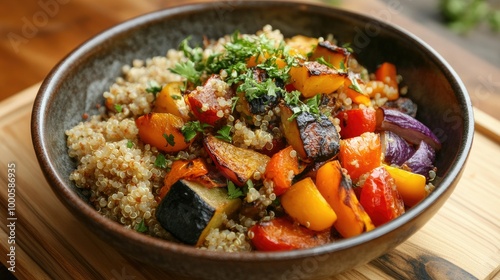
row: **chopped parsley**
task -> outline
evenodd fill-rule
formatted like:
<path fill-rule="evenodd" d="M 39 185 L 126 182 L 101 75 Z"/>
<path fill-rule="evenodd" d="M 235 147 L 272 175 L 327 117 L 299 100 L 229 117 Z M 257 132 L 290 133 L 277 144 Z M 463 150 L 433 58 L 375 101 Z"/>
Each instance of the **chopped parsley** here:
<path fill-rule="evenodd" d="M 154 164 L 155 167 L 162 168 L 166 168 L 167 166 L 167 162 L 165 156 L 163 154 L 159 153 L 156 158 Z"/>
<path fill-rule="evenodd" d="M 230 134 L 231 128 L 232 127 L 227 125 L 221 128 L 221 129 L 217 131 L 217 135 L 215 137 L 222 140 L 230 143 L 232 142 L 232 138 Z"/>
<path fill-rule="evenodd" d="M 233 199 L 235 199 L 244 196 L 244 193 L 242 189 L 238 187 L 237 188 L 233 182 L 228 180 L 227 183 L 228 198 Z"/>
<path fill-rule="evenodd" d="M 352 47 L 350 42 L 349 42 L 342 44 L 342 46 L 340 47 L 344 48 L 351 53 L 355 52 L 354 51 Z"/>
<path fill-rule="evenodd" d="M 176 63 L 174 67 L 169 69 L 170 71 L 179 75 L 185 78 L 189 82 L 195 85 L 197 85 L 201 84 L 201 75 L 202 73 L 197 70 L 196 70 L 194 61 L 189 60 L 187 60 L 189 61 Z"/>
<path fill-rule="evenodd" d="M 148 227 L 145 225 L 144 220 L 143 221 L 142 219 L 140 223 L 136 225 L 135 230 L 138 232 L 143 233 L 148 231 Z"/>
<path fill-rule="evenodd" d="M 351 86 L 350 84 L 349 88 L 354 90 L 355 91 L 359 93 L 364 94 L 357 80 L 357 77 L 350 75 L 349 74 L 349 78 L 351 82 Z"/>
<path fill-rule="evenodd" d="M 333 65 L 325 60 L 324 57 L 320 57 L 315 60 L 321 64 L 325 65 L 330 68 L 336 68 Z"/>
<path fill-rule="evenodd" d="M 178 95 L 171 95 L 171 98 L 175 100 L 179 100 L 182 99 L 182 96 Z"/>
<path fill-rule="evenodd" d="M 115 103 L 114 108 L 117 112 L 117 113 L 121 113 L 123 108 L 122 109 L 122 105 L 118 104 L 116 104 Z"/>
<path fill-rule="evenodd" d="M 204 123 L 200 123 L 200 121 L 191 121 L 186 123 L 185 123 L 183 127 L 181 129 L 181 133 L 182 133 L 184 137 L 186 142 L 188 142 L 192 140 L 196 136 L 198 132 L 203 132 L 205 128 L 212 127 L 209 125 Z"/>
<path fill-rule="evenodd" d="M 319 117 L 321 113 L 319 109 L 319 106 L 321 102 L 321 94 L 318 94 L 313 97 L 308 99 L 304 102 L 300 100 L 301 92 L 296 90 L 285 94 L 284 99 L 285 103 L 289 105 L 293 113 L 293 114 L 288 120 L 290 121 L 294 119 L 299 115 L 304 112 L 309 113 L 317 117 Z"/>
<path fill-rule="evenodd" d="M 146 92 L 151 93 L 156 97 L 157 93 L 159 93 L 162 89 L 162 87 L 155 81 L 149 81 L 148 83 L 148 87 L 146 88 Z"/>
<path fill-rule="evenodd" d="M 129 139 L 127 143 L 127 148 L 129 148 L 129 149 L 133 147 L 134 145 L 133 141 Z"/>
<path fill-rule="evenodd" d="M 174 136 L 175 135 L 171 134 L 168 135 L 164 133 L 163 136 L 166 140 L 167 141 L 167 145 L 166 146 L 170 145 L 171 146 L 175 146 Z"/>

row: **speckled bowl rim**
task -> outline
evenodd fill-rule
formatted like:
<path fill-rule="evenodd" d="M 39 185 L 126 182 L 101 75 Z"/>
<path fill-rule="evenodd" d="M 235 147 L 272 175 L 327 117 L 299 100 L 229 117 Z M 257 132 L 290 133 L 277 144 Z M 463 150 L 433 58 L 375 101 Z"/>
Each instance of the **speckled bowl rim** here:
<path fill-rule="evenodd" d="M 176 14 L 191 13 L 212 8 L 211 4 L 206 2 L 194 3 L 174 7 L 146 14 L 124 22 L 106 30 L 85 42 L 77 48 L 56 65 L 43 82 L 35 99 L 32 114 L 31 124 L 32 142 L 42 171 L 53 190 L 71 211 L 106 229 L 110 235 L 117 237 L 127 237 L 130 246 L 146 246 L 159 250 L 164 250 L 179 254 L 218 261 L 231 260 L 254 261 L 267 261 L 293 259 L 321 255 L 354 247 L 370 241 L 396 230 L 408 222 L 418 217 L 440 197 L 447 194 L 448 190 L 460 176 L 470 151 L 473 140 L 474 128 L 472 105 L 466 89 L 459 77 L 448 63 L 433 49 L 419 38 L 407 31 L 391 24 L 384 23 L 367 16 L 320 4 L 304 3 L 293 1 L 293 5 L 302 5 L 306 8 L 322 8 L 324 13 L 336 13 L 341 12 L 359 20 L 375 22 L 381 26 L 414 42 L 415 47 L 427 54 L 438 66 L 450 82 L 464 113 L 464 134 L 458 156 L 437 188 L 423 201 L 398 218 L 371 231 L 355 237 L 341 240 L 315 248 L 281 252 L 255 252 L 227 253 L 202 250 L 186 245 L 163 240 L 142 234 L 126 228 L 119 224 L 100 215 L 97 211 L 84 201 L 65 184 L 61 174 L 57 172 L 45 147 L 48 140 L 44 135 L 46 112 L 48 105 L 57 93 L 60 86 L 73 64 L 85 59 L 92 49 L 130 29 L 135 29 L 152 22 L 156 22 Z M 243 7 L 252 7 L 270 5 L 286 5 L 291 1 L 243 1 L 237 3 Z"/>

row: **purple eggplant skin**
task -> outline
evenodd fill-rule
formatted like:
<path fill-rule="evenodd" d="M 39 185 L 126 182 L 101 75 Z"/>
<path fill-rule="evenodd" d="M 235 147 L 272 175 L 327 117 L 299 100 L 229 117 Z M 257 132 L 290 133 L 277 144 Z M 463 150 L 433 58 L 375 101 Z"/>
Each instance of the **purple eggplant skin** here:
<path fill-rule="evenodd" d="M 390 131 L 382 131 L 380 134 L 382 152 L 384 156 L 384 162 L 389 165 L 395 165 L 400 166 L 410 158 L 415 152 L 415 148 L 411 145 L 404 139 L 395 133 Z"/>
<path fill-rule="evenodd" d="M 414 118 L 396 109 L 395 109 L 381 107 L 377 109 L 377 129 L 383 131 L 392 131 L 411 143 L 417 145 L 423 140 L 435 150 L 439 150 L 441 148 L 441 144 L 439 140 L 431 130 L 421 122 Z"/>
<path fill-rule="evenodd" d="M 421 141 L 417 149 L 413 155 L 402 165 L 403 169 L 407 169 L 414 173 L 422 175 L 429 179 L 429 171 L 434 169 L 433 163 L 435 159 L 435 150 L 429 145 L 425 141 Z"/>

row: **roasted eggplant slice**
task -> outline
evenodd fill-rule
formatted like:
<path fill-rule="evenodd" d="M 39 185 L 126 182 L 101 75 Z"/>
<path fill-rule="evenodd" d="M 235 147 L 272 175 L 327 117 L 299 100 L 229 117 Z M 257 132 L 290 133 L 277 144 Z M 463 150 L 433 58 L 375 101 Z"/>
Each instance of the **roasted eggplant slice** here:
<path fill-rule="evenodd" d="M 229 199 L 226 189 L 220 188 L 206 188 L 198 183 L 185 180 L 178 180 L 170 189 L 157 208 L 156 217 L 160 224 L 175 237 L 182 242 L 187 244 L 199 246 L 203 244 L 205 238 L 211 229 L 220 227 L 223 221 L 224 214 L 229 216 L 235 212 L 241 206 L 241 199 Z"/>
<path fill-rule="evenodd" d="M 288 105 L 281 105 L 281 118 L 284 134 L 288 142 L 298 153 L 303 161 L 314 160 L 323 161 L 331 158 L 338 154 L 340 146 L 340 140 L 339 135 L 334 125 L 329 118 L 323 115 L 316 117 L 310 113 L 306 112 L 302 112 L 292 119 L 293 111 Z"/>

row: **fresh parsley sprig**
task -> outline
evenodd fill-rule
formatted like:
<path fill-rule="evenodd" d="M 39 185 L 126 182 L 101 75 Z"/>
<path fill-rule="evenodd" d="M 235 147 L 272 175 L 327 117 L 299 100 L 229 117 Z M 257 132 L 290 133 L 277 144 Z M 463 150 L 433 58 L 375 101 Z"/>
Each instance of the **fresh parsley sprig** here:
<path fill-rule="evenodd" d="M 186 122 L 182 128 L 181 127 L 181 132 L 185 138 L 185 142 L 188 142 L 192 140 L 199 133 L 197 132 L 202 132 L 207 128 L 212 127 L 211 125 L 204 123 L 200 123 L 200 121 L 189 121 L 191 122 Z"/>
<path fill-rule="evenodd" d="M 296 90 L 291 92 L 286 93 L 284 97 L 285 103 L 289 105 L 292 110 L 293 114 L 288 120 L 290 121 L 294 119 L 299 115 L 304 112 L 309 113 L 317 117 L 319 117 L 321 114 L 319 107 L 321 103 L 321 94 L 318 94 L 304 101 L 300 100 L 301 92 Z"/>
<path fill-rule="evenodd" d="M 231 143 L 232 141 L 232 137 L 230 133 L 232 127 L 227 125 L 225 126 L 224 126 L 220 129 L 217 131 L 217 135 L 215 137 L 224 141 Z"/>

